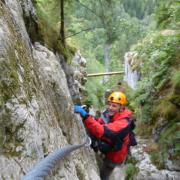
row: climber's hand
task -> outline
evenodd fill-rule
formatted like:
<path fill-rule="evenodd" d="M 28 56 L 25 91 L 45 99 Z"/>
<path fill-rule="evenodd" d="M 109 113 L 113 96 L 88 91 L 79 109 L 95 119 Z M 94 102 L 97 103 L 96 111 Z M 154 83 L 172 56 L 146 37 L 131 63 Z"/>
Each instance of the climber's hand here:
<path fill-rule="evenodd" d="M 79 113 L 80 114 L 82 118 L 86 118 L 88 115 L 88 114 L 81 106 L 77 105 L 74 106 L 74 111 L 75 113 Z"/>

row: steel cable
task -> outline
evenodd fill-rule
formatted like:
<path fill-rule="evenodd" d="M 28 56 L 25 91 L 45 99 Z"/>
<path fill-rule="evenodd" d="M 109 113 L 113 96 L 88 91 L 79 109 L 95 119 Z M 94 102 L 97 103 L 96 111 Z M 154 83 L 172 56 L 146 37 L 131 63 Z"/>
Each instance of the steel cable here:
<path fill-rule="evenodd" d="M 71 152 L 76 150 L 80 148 L 85 146 L 86 147 L 90 146 L 91 142 L 91 140 L 88 136 L 86 140 L 84 143 L 77 145 L 68 145 L 51 153 L 46 157 L 39 162 L 35 167 L 24 176 L 22 180 L 42 180 L 49 174 L 51 170 L 53 170 L 58 162 L 64 157 L 71 153 Z"/>

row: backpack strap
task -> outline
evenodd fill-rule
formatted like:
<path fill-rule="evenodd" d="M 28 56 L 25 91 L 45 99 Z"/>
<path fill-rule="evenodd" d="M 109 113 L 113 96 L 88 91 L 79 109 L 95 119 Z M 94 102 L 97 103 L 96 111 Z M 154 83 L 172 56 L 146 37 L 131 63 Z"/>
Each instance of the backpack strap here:
<path fill-rule="evenodd" d="M 132 131 L 134 130 L 136 125 L 135 124 L 135 119 L 127 117 L 123 119 L 126 119 L 129 123 L 130 128 L 129 133 L 129 147 L 132 146 L 136 146 L 137 145 L 137 141 L 135 137 L 135 133 Z"/>
<path fill-rule="evenodd" d="M 104 133 L 102 137 L 103 139 L 100 141 L 109 145 L 109 150 L 107 151 L 119 151 L 121 149 L 122 145 L 124 142 L 123 140 L 129 132 L 130 131 L 130 127 L 128 124 L 127 127 L 124 128 L 117 132 L 115 132 L 111 130 L 106 126 L 104 126 Z M 110 144 L 107 140 L 106 142 L 106 139 L 111 141 L 111 142 Z"/>
<path fill-rule="evenodd" d="M 104 126 L 104 132 L 103 137 L 107 138 L 112 140 L 112 144 L 113 143 L 118 139 L 116 138 L 120 139 L 124 139 L 124 138 L 128 133 L 130 129 L 130 127 L 128 126 L 124 128 L 118 132 L 115 132 L 111 130 L 106 126 Z"/>
<path fill-rule="evenodd" d="M 136 119 L 134 118 L 126 117 L 122 119 L 126 119 L 128 122 L 131 129 L 132 130 L 134 130 L 136 126 L 135 123 Z"/>

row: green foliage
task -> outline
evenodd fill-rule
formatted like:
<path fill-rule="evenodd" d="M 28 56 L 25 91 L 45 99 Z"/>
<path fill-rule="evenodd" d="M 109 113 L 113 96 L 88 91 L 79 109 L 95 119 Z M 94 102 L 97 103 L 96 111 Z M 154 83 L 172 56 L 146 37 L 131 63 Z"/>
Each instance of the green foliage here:
<path fill-rule="evenodd" d="M 138 172 L 139 171 L 137 167 L 135 166 L 137 162 L 136 161 L 132 156 L 128 155 L 127 158 L 126 163 L 127 167 L 125 173 L 126 173 L 125 180 L 132 180 L 135 178 L 133 178 Z"/>
<path fill-rule="evenodd" d="M 176 71 L 173 76 L 172 79 L 172 84 L 174 87 L 174 89 L 178 91 L 180 88 L 180 71 Z"/>
<path fill-rule="evenodd" d="M 178 48 L 180 41 L 178 31 L 174 31 L 170 34 L 161 32 L 152 32 L 145 38 L 135 46 L 131 49 L 138 52 L 138 59 L 140 62 L 141 76 L 141 80 L 139 83 L 138 88 L 135 92 L 133 97 L 134 101 L 131 103 L 134 108 L 137 115 L 139 121 L 138 124 L 139 126 L 138 133 L 146 137 L 150 136 L 152 133 L 152 129 L 156 130 L 160 128 L 162 133 L 159 134 L 158 145 L 158 150 L 152 151 L 151 156 L 152 161 L 156 164 L 158 168 L 164 168 L 164 164 L 167 158 L 171 159 L 177 159 L 179 156 L 179 152 L 177 144 L 177 140 L 179 137 L 179 126 L 178 122 L 180 118 L 179 108 L 180 102 L 179 92 L 180 86 L 180 78 L 179 71 L 180 67 L 179 60 L 180 54 Z M 161 127 L 162 122 L 167 126 Z"/>
<path fill-rule="evenodd" d="M 151 122 L 152 118 L 150 118 L 154 110 L 157 112 L 163 107 L 163 101 L 158 100 L 158 95 L 164 96 L 168 97 L 169 92 L 165 94 L 162 94 L 163 90 L 168 86 L 170 81 L 170 77 L 174 74 L 174 67 L 178 68 L 177 63 L 178 48 L 179 40 L 177 35 L 168 36 L 164 36 L 158 33 L 147 37 L 142 43 L 137 45 L 134 49 L 139 52 L 139 58 L 143 64 L 141 68 L 142 75 L 143 79 L 139 84 L 139 86 L 135 94 L 135 100 L 137 104 L 141 105 L 142 109 L 142 122 Z M 169 112 L 164 114 L 169 114 L 171 110 L 173 112 L 172 104 L 166 107 L 166 112 Z M 158 108 L 153 107 L 157 104 L 159 104 Z M 159 111 L 162 112 L 164 111 Z M 173 116 L 168 116 L 171 117 Z"/>
<path fill-rule="evenodd" d="M 146 16 L 152 14 L 154 10 L 154 4 L 155 4 L 154 0 L 124 0 L 122 1 L 126 12 L 131 16 L 134 17 L 134 16 L 140 19 L 142 19 Z"/>
<path fill-rule="evenodd" d="M 178 141 L 178 140 L 180 137 L 180 125 L 177 123 L 179 122 L 171 122 L 161 134 L 161 136 L 158 142 L 158 148 L 150 152 L 152 162 L 160 169 L 162 169 L 164 168 L 164 164 L 167 158 L 171 159 L 169 160 L 179 159 L 180 155 L 180 147 Z"/>
<path fill-rule="evenodd" d="M 153 109 L 153 96 L 152 96 L 154 89 L 152 87 L 152 82 L 148 79 L 150 78 L 144 78 L 144 80 L 139 82 L 139 88 L 134 92 L 131 103 L 132 106 L 135 110 L 137 116 L 140 121 L 144 124 L 150 124 L 152 122 L 152 118 L 151 116 Z"/>
<path fill-rule="evenodd" d="M 67 42 L 74 45 L 80 49 L 84 56 L 89 61 L 87 68 L 87 72 L 92 72 L 91 63 L 94 59 L 93 63 L 96 64 L 95 60 L 104 65 L 104 46 L 108 43 L 111 47 L 109 51 L 109 60 L 110 60 L 108 69 L 111 71 L 119 71 L 123 70 L 123 61 L 125 52 L 127 52 L 132 44 L 135 44 L 139 39 L 143 38 L 146 34 L 148 27 L 151 23 L 152 19 L 144 19 L 141 21 L 135 17 L 131 17 L 128 13 L 125 12 L 122 1 L 113 0 L 111 1 L 98 1 L 82 0 L 80 1 L 75 1 L 71 4 L 72 6 L 67 10 L 73 12 L 73 15 L 71 12 L 67 18 L 66 16 L 67 26 Z M 106 84 L 99 83 L 99 89 L 109 89 L 113 87 L 118 81 L 124 78 L 121 76 L 111 76 Z M 88 91 L 93 97 L 88 97 L 86 98 L 94 99 L 93 102 L 97 102 L 98 98 L 95 98 L 97 86 L 97 82 L 95 82 L 94 86 L 89 84 L 97 80 L 94 80 L 89 78 L 87 83 Z M 97 68 L 94 72 L 104 72 Z M 147 17 L 146 13 L 144 12 L 144 17 Z M 145 7 L 141 9 L 145 11 Z"/>
<path fill-rule="evenodd" d="M 173 90 L 170 96 L 169 101 L 178 107 L 180 107 L 180 71 L 175 71 L 175 72 L 172 78 L 172 82 Z"/>
<path fill-rule="evenodd" d="M 36 8 L 38 19 L 39 17 L 39 25 L 41 33 L 42 33 L 43 39 L 44 42 L 41 42 L 47 45 L 50 49 L 53 49 L 55 46 L 57 42 L 58 38 L 58 30 L 57 26 L 58 22 L 57 15 L 60 13 L 57 12 L 57 8 L 52 11 L 53 7 L 55 7 L 55 4 L 50 2 L 50 0 L 46 0 L 44 1 L 38 0 L 36 4 Z M 55 13 L 56 15 L 56 16 L 53 16 L 52 13 Z"/>
<path fill-rule="evenodd" d="M 158 116 L 162 116 L 164 118 L 168 121 L 173 121 L 177 120 L 178 116 L 177 118 L 177 110 L 176 106 L 173 105 L 169 100 L 164 97 L 165 98 L 161 100 L 154 111 L 153 114 L 154 119 L 158 118 L 156 117 Z"/>
<path fill-rule="evenodd" d="M 67 44 L 65 48 L 63 44 L 62 44 L 59 31 L 60 31 L 60 1 L 58 0 L 53 1 L 49 0 L 37 0 L 35 4 L 38 18 L 39 18 L 39 29 L 40 33 L 42 36 L 41 43 L 45 44 L 50 49 L 63 55 L 64 55 L 65 59 L 66 60 L 70 62 L 75 51 L 76 50 L 72 47 L 68 45 Z"/>
<path fill-rule="evenodd" d="M 150 155 L 151 160 L 153 163 L 154 164 L 155 164 L 158 169 L 164 169 L 165 168 L 164 165 L 164 160 L 165 160 L 161 152 L 157 151 L 159 152 L 151 152 Z"/>
<path fill-rule="evenodd" d="M 179 10 L 180 2 L 177 0 L 157 0 L 156 2 L 157 6 L 156 11 L 156 15 L 157 23 L 158 27 L 163 28 L 168 28 L 179 29 L 180 25 L 180 20 L 179 22 L 180 16 L 180 8 Z"/>
<path fill-rule="evenodd" d="M 128 164 L 128 167 L 127 167 L 125 180 L 133 180 L 133 178 L 137 172 L 137 167 L 134 167 L 136 166 L 132 164 Z"/>
<path fill-rule="evenodd" d="M 86 101 L 90 101 L 96 108 L 101 109 L 102 109 L 104 103 L 103 102 L 103 98 L 105 89 L 102 85 L 102 77 L 98 77 L 100 78 L 89 78 L 88 81 L 85 86 L 88 94 L 86 99 L 84 100 Z M 102 71 L 104 70 L 102 65 L 95 60 L 89 60 L 87 66 L 89 67 L 88 69 L 88 73 L 93 73 L 99 71 L 99 70 Z"/>
<path fill-rule="evenodd" d="M 161 169 L 164 165 L 164 161 L 169 157 L 168 150 L 173 148 L 172 158 L 177 158 L 179 147 L 177 143 L 179 128 L 177 122 L 180 118 L 180 114 L 178 109 L 180 106 L 180 65 L 179 61 L 180 57 L 179 49 L 180 39 L 178 34 L 180 17 L 178 0 L 119 0 L 103 1 L 78 0 L 74 1 L 66 1 L 65 6 L 65 24 L 66 42 L 71 45 L 80 49 L 87 61 L 87 69 L 88 73 L 104 72 L 105 69 L 103 64 L 105 57 L 104 49 L 105 45 L 111 46 L 109 52 L 110 66 L 107 68 L 112 71 L 119 71 L 123 69 L 123 61 L 125 52 L 129 51 L 130 47 L 134 51 L 138 51 L 138 63 L 135 64 L 135 68 L 141 69 L 141 80 L 139 83 L 138 88 L 135 92 L 131 92 L 125 88 L 128 98 L 130 102 L 129 106 L 133 108 L 137 116 L 138 122 L 141 128 L 137 130 L 142 135 L 148 137 L 151 133 L 153 128 L 158 126 L 157 120 L 164 121 L 167 125 L 160 137 L 158 143 L 159 152 L 155 151 L 151 151 L 151 158 Z M 38 17 L 40 18 L 40 28 L 44 39 L 43 43 L 52 49 L 62 53 L 67 57 L 72 53 L 71 50 L 64 48 L 61 44 L 59 34 L 59 0 L 52 1 L 50 0 L 37 0 Z M 103 108 L 103 99 L 105 89 L 113 89 L 119 80 L 123 80 L 123 76 L 111 76 L 108 81 L 104 85 L 101 77 L 95 78 L 89 78 L 86 85 L 87 95 L 84 100 L 99 109 Z M 126 179 L 132 179 L 137 170 L 133 162 L 129 162 Z M 170 33 L 156 32 L 154 29 L 156 23 L 159 28 L 169 28 Z M 156 16 L 156 22 L 154 19 Z"/>

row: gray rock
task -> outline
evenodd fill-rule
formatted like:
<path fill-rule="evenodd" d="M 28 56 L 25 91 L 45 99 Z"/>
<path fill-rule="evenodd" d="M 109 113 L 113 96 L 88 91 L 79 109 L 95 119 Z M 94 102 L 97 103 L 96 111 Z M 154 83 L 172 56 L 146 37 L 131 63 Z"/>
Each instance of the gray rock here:
<path fill-rule="evenodd" d="M 51 152 L 68 144 L 77 144 L 82 143 L 86 134 L 83 124 L 78 115 L 73 114 L 73 103 L 70 92 L 67 77 L 60 62 L 63 59 L 59 59 L 60 55 L 56 55 L 45 47 L 37 43 L 33 46 L 27 33 L 23 17 L 23 12 L 30 13 L 33 9 L 32 4 L 30 0 L 26 0 L 20 1 L 26 9 L 22 11 L 21 5 L 18 0 L 5 0 L 0 9 L 0 71 L 1 90 L 0 99 L 0 147 L 0 179 L 12 180 L 16 179 L 20 179 L 39 161 Z M 92 150 L 88 148 L 84 148 L 74 152 L 69 156 L 61 161 L 55 170 L 46 179 L 70 179 L 75 180 L 80 179 L 82 173 L 84 179 L 88 180 L 92 179 L 99 180 L 98 170 L 94 154 Z M 73 79 L 73 69 L 71 75 Z M 76 167 L 80 165 L 79 169 Z"/>
<path fill-rule="evenodd" d="M 139 171 L 136 177 L 133 178 L 136 180 L 145 180 L 143 179 L 150 180 L 159 180 L 163 179 L 170 180 L 179 180 L 180 174 L 180 172 L 176 171 L 170 171 L 166 169 L 162 170 L 158 170 L 155 165 L 151 162 L 149 154 L 148 154 L 144 151 L 144 147 L 146 147 L 146 145 L 147 141 L 142 139 L 138 139 L 138 145 L 136 146 L 131 148 L 131 154 L 138 162 L 136 165 L 137 168 L 138 166 Z"/>

